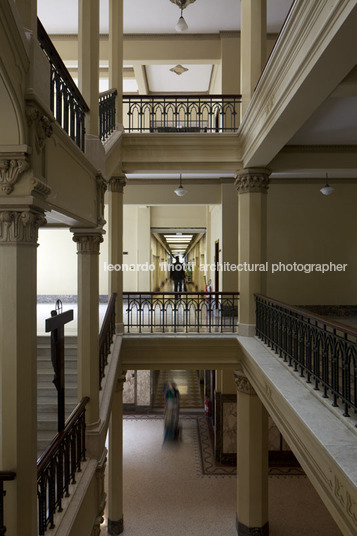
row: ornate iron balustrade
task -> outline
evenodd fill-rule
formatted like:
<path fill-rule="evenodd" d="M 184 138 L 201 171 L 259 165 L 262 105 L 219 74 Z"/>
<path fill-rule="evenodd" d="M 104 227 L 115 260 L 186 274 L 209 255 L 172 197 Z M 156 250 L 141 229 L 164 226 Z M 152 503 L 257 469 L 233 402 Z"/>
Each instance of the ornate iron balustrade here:
<path fill-rule="evenodd" d="M 7 530 L 5 525 L 4 524 L 4 498 L 6 494 L 6 492 L 4 489 L 4 482 L 14 480 L 16 476 L 16 472 L 4 471 L 0 471 L 0 536 L 4 536 Z"/>
<path fill-rule="evenodd" d="M 81 462 L 85 461 L 85 407 L 89 400 L 86 396 L 74 410 L 66 422 L 65 429 L 61 432 L 57 434 L 52 442 L 38 460 L 37 465 L 37 486 L 38 500 L 39 534 L 40 536 L 44 535 L 47 528 L 54 528 L 54 513 L 62 511 L 62 499 L 70 495 L 69 490 L 69 486 L 76 483 L 75 474 L 81 471 Z"/>
<path fill-rule="evenodd" d="M 214 293 L 196 292 L 198 293 L 186 292 L 179 293 L 171 292 L 123 292 L 124 310 L 124 326 L 127 332 L 145 333 L 164 332 L 176 333 L 180 332 L 191 333 L 201 333 L 224 332 L 231 333 L 237 331 L 239 293 L 220 292 Z"/>
<path fill-rule="evenodd" d="M 357 330 L 341 324 L 329 321 L 321 316 L 313 314 L 305 310 L 282 303 L 260 295 L 256 295 L 256 335 L 296 371 L 300 371 L 300 376 L 306 378 L 307 383 L 314 383 L 314 390 L 322 390 L 324 398 L 332 397 L 332 405 L 337 408 L 339 403 L 343 405 L 345 417 L 349 417 L 351 408 L 356 414 L 357 410 Z"/>
<path fill-rule="evenodd" d="M 89 109 L 84 99 L 64 64 L 52 42 L 38 18 L 38 37 L 39 43 L 50 63 L 50 108 L 56 120 L 65 131 L 83 152 L 84 151 L 85 133 L 85 114 Z"/>
<path fill-rule="evenodd" d="M 103 321 L 99 336 L 99 387 L 101 390 L 101 384 L 104 377 L 104 372 L 105 368 L 108 363 L 108 356 L 110 352 L 110 348 L 112 343 L 112 339 L 115 332 L 115 309 L 116 293 L 113 293 L 110 298 L 106 312 Z"/>
<path fill-rule="evenodd" d="M 206 95 L 202 96 L 190 95 L 142 95 L 136 96 L 123 96 L 123 114 L 128 116 L 128 124 L 124 124 L 127 132 L 229 132 L 236 131 L 239 126 L 239 107 L 241 100 L 241 95 Z"/>
<path fill-rule="evenodd" d="M 99 94 L 99 135 L 101 140 L 105 141 L 115 129 L 115 118 L 116 110 L 115 106 L 116 102 L 117 90 L 115 89 L 111 89 L 107 91 Z"/>

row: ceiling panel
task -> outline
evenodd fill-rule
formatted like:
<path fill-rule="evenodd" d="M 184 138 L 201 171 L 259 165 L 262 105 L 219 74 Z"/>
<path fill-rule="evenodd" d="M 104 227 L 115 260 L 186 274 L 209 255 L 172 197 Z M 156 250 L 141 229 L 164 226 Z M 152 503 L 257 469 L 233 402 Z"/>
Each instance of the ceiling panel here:
<path fill-rule="evenodd" d="M 180 14 L 178 7 L 169 0 L 157 0 L 153 2 L 148 0 L 124 0 L 124 33 L 176 33 L 174 28 Z M 240 0 L 197 0 L 184 10 L 184 16 L 189 28 L 187 33 L 216 33 L 220 31 L 230 31 L 240 30 Z M 48 33 L 53 34 L 78 34 L 78 0 L 37 0 L 39 16 Z M 274 33 L 279 31 L 292 3 L 292 0 L 268 0 L 268 32 Z M 109 27 L 109 0 L 100 0 L 100 19 L 101 33 L 108 33 Z"/>
<path fill-rule="evenodd" d="M 212 70 L 212 65 L 198 65 L 194 64 L 190 65 L 184 64 L 183 66 L 189 70 L 180 75 L 179 75 L 169 70 L 176 66 L 171 64 L 172 65 L 150 65 L 146 66 L 147 79 L 149 86 L 149 90 L 156 93 L 167 92 L 177 93 L 194 92 L 208 92 Z"/>

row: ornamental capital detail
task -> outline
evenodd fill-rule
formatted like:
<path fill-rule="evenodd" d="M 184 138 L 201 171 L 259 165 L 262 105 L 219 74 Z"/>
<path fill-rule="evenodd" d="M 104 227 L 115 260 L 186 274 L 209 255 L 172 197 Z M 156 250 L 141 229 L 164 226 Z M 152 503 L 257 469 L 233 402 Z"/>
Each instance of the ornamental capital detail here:
<path fill-rule="evenodd" d="M 27 119 L 29 126 L 34 125 L 34 130 L 35 138 L 38 150 L 42 150 L 44 148 L 46 139 L 52 136 L 53 132 L 53 128 L 51 119 L 46 115 L 38 108 L 32 104 L 28 104 L 26 107 L 26 111 Z"/>
<path fill-rule="evenodd" d="M 0 180 L 1 190 L 8 195 L 13 191 L 15 184 L 24 172 L 29 168 L 29 164 L 27 160 L 25 154 L 21 156 L 17 156 L 13 158 L 0 158 Z"/>
<path fill-rule="evenodd" d="M 234 379 L 237 387 L 237 391 L 252 396 L 256 395 L 256 393 L 254 389 L 249 381 L 247 377 L 240 372 L 234 372 Z"/>
<path fill-rule="evenodd" d="M 267 193 L 269 186 L 269 182 L 270 170 L 265 169 L 253 168 L 249 168 L 237 172 L 236 176 L 235 185 L 237 189 L 238 194 L 251 193 Z"/>
<path fill-rule="evenodd" d="M 115 391 L 118 392 L 123 391 L 125 380 L 126 382 L 126 376 L 127 370 L 122 370 L 118 377 L 116 382 Z"/>
<path fill-rule="evenodd" d="M 98 227 L 104 226 L 106 222 L 104 218 L 104 206 L 105 208 L 104 196 L 107 189 L 107 182 L 101 174 L 96 175 L 97 195 L 97 223 Z"/>
<path fill-rule="evenodd" d="M 43 213 L 28 209 L 30 210 L 8 210 L 0 211 L 0 244 L 5 245 L 24 244 L 37 246 L 38 230 L 40 226 L 47 222 L 43 214 Z"/>
<path fill-rule="evenodd" d="M 71 229 L 73 233 L 73 241 L 77 243 L 77 254 L 99 254 L 100 243 L 103 242 L 103 238 L 101 230 L 94 231 L 81 229 L 82 230 Z"/>
<path fill-rule="evenodd" d="M 127 184 L 127 180 L 125 175 L 120 175 L 122 176 L 114 176 L 109 179 L 108 184 L 108 191 L 116 193 L 124 193 L 124 188 Z"/>

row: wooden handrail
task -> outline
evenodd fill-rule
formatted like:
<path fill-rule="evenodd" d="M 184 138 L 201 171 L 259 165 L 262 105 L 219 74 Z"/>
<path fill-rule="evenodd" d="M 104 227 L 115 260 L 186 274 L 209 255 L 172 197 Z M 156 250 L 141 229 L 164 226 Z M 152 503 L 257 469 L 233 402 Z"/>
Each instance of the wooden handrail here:
<path fill-rule="evenodd" d="M 99 95 L 99 99 L 104 97 L 109 96 L 114 94 L 117 95 L 117 90 L 116 88 L 112 88 L 107 90 L 103 92 L 100 92 Z"/>
<path fill-rule="evenodd" d="M 46 466 L 59 446 L 64 437 L 67 435 L 72 425 L 76 420 L 83 410 L 89 401 L 89 397 L 84 397 L 78 405 L 74 409 L 66 421 L 64 430 L 56 434 L 52 442 L 42 454 L 37 461 L 37 472 L 39 475 Z"/>
<path fill-rule="evenodd" d="M 16 473 L 11 471 L 0 471 L 0 481 L 11 481 L 15 479 L 16 475 Z"/>
<path fill-rule="evenodd" d="M 78 102 L 86 113 L 90 110 L 82 95 L 65 65 L 53 43 L 42 24 L 39 18 L 37 22 L 38 39 L 42 48 L 44 49 L 50 60 L 56 67 L 65 81 L 68 87 L 76 98 Z"/>
<path fill-rule="evenodd" d="M 117 294 L 116 293 L 112 293 L 110 299 L 108 303 L 108 305 L 103 321 L 99 336 L 99 346 L 101 347 L 105 340 L 106 334 L 109 324 L 110 326 L 111 315 L 115 306 L 115 302 Z"/>
<path fill-rule="evenodd" d="M 285 303 L 260 294 L 255 294 L 256 297 L 266 300 L 271 303 L 278 306 L 283 307 L 288 310 L 292 312 L 303 316 L 307 318 L 312 320 L 317 321 L 329 327 L 353 336 L 357 336 L 357 328 L 344 324 L 337 322 L 329 320 L 325 317 L 312 312 L 302 307 L 290 305 Z"/>
<path fill-rule="evenodd" d="M 188 94 L 172 94 L 168 93 L 166 94 L 144 94 L 146 95 L 136 94 L 124 95 L 123 100 L 130 98 L 131 100 L 136 98 L 141 99 L 153 100 L 158 99 L 167 99 L 171 98 L 184 99 L 219 99 L 241 99 L 243 95 L 239 94 L 194 94 L 196 93 Z"/>
<path fill-rule="evenodd" d="M 176 292 L 170 291 L 171 292 L 161 291 L 134 291 L 132 292 L 128 291 L 123 292 L 123 296 L 128 295 L 132 296 L 139 295 L 173 295 L 173 296 L 178 294 L 192 296 L 192 295 L 201 296 L 217 295 L 228 296 L 237 296 L 241 294 L 238 292 L 223 292 L 219 291 L 215 292 L 215 291 L 210 292 L 200 291 L 201 292 L 189 291 Z"/>

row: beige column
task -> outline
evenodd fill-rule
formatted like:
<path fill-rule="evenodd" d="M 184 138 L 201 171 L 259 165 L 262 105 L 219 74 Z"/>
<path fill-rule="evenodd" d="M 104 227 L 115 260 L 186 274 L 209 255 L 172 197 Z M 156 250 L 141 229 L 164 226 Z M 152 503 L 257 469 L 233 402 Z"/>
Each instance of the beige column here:
<path fill-rule="evenodd" d="M 236 372 L 235 376 L 237 388 L 237 532 L 239 536 L 253 535 L 258 536 L 268 536 L 269 532 L 268 513 L 268 417 L 265 409 L 249 381 L 242 372 Z"/>
<path fill-rule="evenodd" d="M 123 87 L 123 0 L 109 0 L 109 88 L 117 88 L 116 111 L 116 123 L 122 124 L 123 120 L 122 109 Z"/>
<path fill-rule="evenodd" d="M 266 270 L 266 257 L 267 193 L 269 181 L 269 169 L 246 169 L 237 173 L 235 183 L 238 194 L 238 250 L 239 268 L 242 268 L 238 277 L 240 297 L 239 302 L 239 334 L 245 336 L 255 336 L 255 293 L 265 292 Z"/>
<path fill-rule="evenodd" d="M 87 407 L 86 418 L 87 424 L 96 424 L 99 420 L 99 250 L 100 244 L 103 240 L 101 229 L 86 229 L 72 228 L 73 240 L 77 243 L 78 265 L 78 355 L 78 401 L 87 395 L 90 399 Z"/>
<path fill-rule="evenodd" d="M 221 49 L 221 88 L 222 94 L 231 95 L 235 95 L 240 93 L 240 40 L 238 35 L 232 32 L 220 31 Z"/>
<path fill-rule="evenodd" d="M 5 523 L 8 535 L 27 536 L 37 536 L 37 530 L 37 341 L 36 310 L 37 294 L 36 287 L 38 227 L 45 222 L 43 213 L 32 208 L 11 209 L 0 210 L 0 405 L 0 469 L 4 471 L 12 471 L 16 473 L 16 480 L 5 483 L 6 495 L 4 502 Z"/>
<path fill-rule="evenodd" d="M 243 118 L 266 61 L 267 17 L 267 13 L 266 0 L 241 0 L 241 89 L 242 97 L 241 118 Z"/>
<path fill-rule="evenodd" d="M 98 137 L 99 127 L 99 0 L 79 0 L 78 8 L 79 12 L 78 37 L 78 82 L 79 88 L 90 110 L 86 117 L 86 134 Z"/>
<path fill-rule="evenodd" d="M 20 14 L 23 26 L 27 29 L 33 32 L 34 35 L 37 35 L 37 0 L 15 0 L 16 6 Z"/>
<path fill-rule="evenodd" d="M 108 186 L 108 198 L 109 214 L 108 218 L 109 250 L 108 259 L 109 257 L 109 263 L 114 265 L 123 263 L 123 202 L 124 188 L 126 184 L 126 179 L 125 174 L 117 176 L 113 176 L 109 181 Z M 116 304 L 116 320 L 117 332 L 123 332 L 123 274 L 122 270 L 109 271 L 109 296 L 113 293 L 117 293 Z"/>
<path fill-rule="evenodd" d="M 121 371 L 113 394 L 111 418 L 109 432 L 109 449 L 108 472 L 109 479 L 108 490 L 108 535 L 117 535 L 122 533 L 124 529 L 123 522 L 123 387 L 126 375 L 126 371 Z"/>
<path fill-rule="evenodd" d="M 234 179 L 221 179 L 222 228 L 222 251 L 221 262 L 224 269 L 222 273 L 222 291 L 227 292 L 233 292 L 238 290 L 238 272 L 228 269 L 233 265 L 237 266 L 238 260 L 238 202 L 235 190 Z"/>

